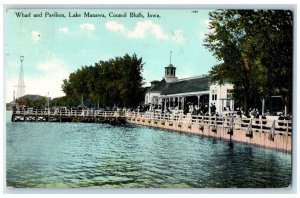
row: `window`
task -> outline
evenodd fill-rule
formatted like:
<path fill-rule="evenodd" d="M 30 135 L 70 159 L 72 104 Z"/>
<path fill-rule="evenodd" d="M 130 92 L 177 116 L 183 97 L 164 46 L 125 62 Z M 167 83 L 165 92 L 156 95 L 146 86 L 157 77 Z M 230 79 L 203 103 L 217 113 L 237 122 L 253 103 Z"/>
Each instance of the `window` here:
<path fill-rule="evenodd" d="M 227 99 L 232 99 L 233 97 L 233 89 L 227 89 Z"/>
<path fill-rule="evenodd" d="M 217 100 L 217 94 L 213 94 L 212 96 L 212 100 Z"/>
<path fill-rule="evenodd" d="M 230 111 L 231 105 L 231 101 L 233 97 L 233 89 L 228 89 L 227 92 L 226 107 L 230 108 L 229 109 Z"/>

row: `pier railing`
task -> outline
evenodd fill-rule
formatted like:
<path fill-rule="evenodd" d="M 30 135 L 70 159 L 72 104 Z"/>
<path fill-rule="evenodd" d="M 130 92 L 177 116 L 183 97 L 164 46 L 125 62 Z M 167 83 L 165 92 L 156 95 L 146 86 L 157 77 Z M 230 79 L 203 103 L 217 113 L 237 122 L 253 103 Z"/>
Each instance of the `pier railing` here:
<path fill-rule="evenodd" d="M 263 132 L 270 133 L 272 137 L 276 134 L 281 134 L 285 133 L 291 136 L 292 130 L 292 120 L 265 119 L 257 118 L 243 118 L 236 116 L 207 116 L 195 115 L 178 113 L 178 114 L 146 112 L 147 113 L 137 112 L 111 111 L 95 110 L 66 110 L 54 111 L 39 109 L 35 110 L 21 111 L 14 111 L 12 116 L 19 116 L 26 120 L 26 117 L 33 117 L 31 116 L 39 117 L 39 116 L 43 117 L 50 116 L 62 118 L 122 118 L 133 119 L 136 121 L 141 121 L 143 122 L 150 121 L 163 123 L 168 122 L 170 126 L 175 124 L 179 126 L 185 124 L 190 127 L 193 125 L 197 125 L 200 127 L 209 126 L 213 128 L 216 127 L 223 127 L 232 129 L 237 130 L 247 130 L 250 134 L 255 131 L 265 133 Z M 36 117 L 34 120 L 38 120 Z"/>
<path fill-rule="evenodd" d="M 124 113 L 116 111 L 112 111 L 92 110 L 67 110 L 55 111 L 36 109 L 38 110 L 26 111 L 16 111 L 12 113 L 16 115 L 31 116 L 52 116 L 71 117 L 124 117 L 125 115 Z"/>
<path fill-rule="evenodd" d="M 176 125 L 181 126 L 182 124 L 186 124 L 190 127 L 193 125 L 197 125 L 200 127 L 204 127 L 204 125 L 209 126 L 212 128 L 217 127 L 222 127 L 237 130 L 247 130 L 247 134 L 251 135 L 251 133 L 255 132 L 270 133 L 271 138 L 277 134 L 281 134 L 291 135 L 292 131 L 292 120 L 282 120 L 271 118 L 267 119 L 257 118 L 242 118 L 238 116 L 209 116 L 176 114 L 163 114 L 150 112 L 146 113 L 132 112 L 128 112 L 126 115 L 127 118 L 135 119 L 137 121 L 141 121 L 150 120 L 154 122 L 158 122 L 163 123 L 167 122 L 171 125 Z"/>

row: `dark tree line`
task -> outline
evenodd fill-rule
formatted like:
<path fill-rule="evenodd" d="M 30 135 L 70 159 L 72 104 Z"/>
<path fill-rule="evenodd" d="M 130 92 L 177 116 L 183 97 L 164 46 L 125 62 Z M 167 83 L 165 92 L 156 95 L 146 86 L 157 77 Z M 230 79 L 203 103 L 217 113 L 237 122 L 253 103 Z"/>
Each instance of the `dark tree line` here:
<path fill-rule="evenodd" d="M 210 72 L 213 81 L 221 83 L 228 82 L 234 84 L 234 90 L 233 94 L 236 102 L 241 104 L 247 112 L 249 106 L 254 106 L 257 101 L 267 100 L 274 96 L 281 96 L 283 103 L 288 107 L 288 111 L 291 112 L 292 97 L 293 55 L 293 12 L 289 10 L 217 10 L 210 13 L 210 33 L 206 35 L 205 41 L 205 45 L 214 55 L 214 56 L 223 63 L 214 66 Z"/>
<path fill-rule="evenodd" d="M 98 105 L 101 107 L 121 107 L 132 108 L 137 107 L 144 97 L 143 79 L 142 75 L 143 65 L 142 58 L 138 58 L 136 55 L 130 56 L 127 53 L 125 56 L 112 59 L 105 61 L 100 61 L 91 66 L 84 66 L 69 75 L 69 79 L 65 79 L 63 82 L 62 89 L 67 96 L 63 98 L 58 102 L 62 100 L 70 106 L 78 106 L 83 98 L 83 100 L 85 105 L 92 107 L 97 107 Z"/>
<path fill-rule="evenodd" d="M 23 104 L 29 107 L 39 108 L 44 107 L 46 107 L 48 105 L 47 102 L 47 98 L 45 96 L 35 95 L 25 95 L 21 97 L 16 99 L 16 103 L 21 104 Z"/>

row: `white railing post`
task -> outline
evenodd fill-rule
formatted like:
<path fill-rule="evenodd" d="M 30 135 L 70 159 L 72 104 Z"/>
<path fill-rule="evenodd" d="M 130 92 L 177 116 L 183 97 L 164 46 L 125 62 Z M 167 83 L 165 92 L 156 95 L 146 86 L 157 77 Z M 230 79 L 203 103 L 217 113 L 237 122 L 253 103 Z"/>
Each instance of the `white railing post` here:
<path fill-rule="evenodd" d="M 289 125 L 289 120 L 286 120 L 286 137 L 288 137 Z"/>
<path fill-rule="evenodd" d="M 270 130 L 269 139 L 273 141 L 274 141 L 275 133 L 275 120 L 273 120 Z"/>

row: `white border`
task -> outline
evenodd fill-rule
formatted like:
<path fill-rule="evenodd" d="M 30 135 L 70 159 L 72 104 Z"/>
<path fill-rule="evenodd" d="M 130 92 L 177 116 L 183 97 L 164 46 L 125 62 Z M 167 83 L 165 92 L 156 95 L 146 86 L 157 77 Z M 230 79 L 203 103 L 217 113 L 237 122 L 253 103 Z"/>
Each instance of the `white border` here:
<path fill-rule="evenodd" d="M 55 0 L 41 4 L 41 0 L 32 0 L 25 3 L 21 0 L 4 0 L 0 9 L 4 18 L 5 8 L 30 8 L 100 8 L 120 8 L 118 7 L 127 8 L 198 8 L 246 8 L 250 9 L 257 8 L 282 9 L 293 8 L 295 12 L 295 31 L 294 54 L 294 99 L 293 97 L 294 105 L 294 122 L 293 130 L 297 133 L 297 128 L 296 123 L 299 123 L 297 113 L 299 109 L 296 103 L 297 95 L 297 78 L 298 74 L 297 65 L 298 50 L 297 49 L 298 44 L 297 35 L 298 31 L 297 20 L 298 22 L 297 6 L 298 2 L 295 0 L 289 0 L 281 1 L 277 0 L 263 1 L 247 1 L 235 0 L 228 2 L 231 4 L 224 4 L 224 1 L 220 0 L 213 0 L 203 4 L 199 4 L 193 0 L 186 0 L 179 2 L 172 1 L 172 5 L 167 1 L 165 2 L 161 0 L 144 0 L 142 5 L 140 1 L 134 1 L 130 0 L 125 3 L 121 0 L 115 0 L 101 1 L 101 5 L 98 4 L 99 2 L 95 0 L 87 0 L 74 4 L 67 4 L 70 2 L 66 0 Z M 2 191 L 4 197 L 28 196 L 32 197 L 41 196 L 52 196 L 53 192 L 57 196 L 66 197 L 66 194 L 72 193 L 72 194 L 76 193 L 78 195 L 70 195 L 73 197 L 80 197 L 84 194 L 88 194 L 92 197 L 98 196 L 97 193 L 104 194 L 107 196 L 115 196 L 112 194 L 125 194 L 124 197 L 141 196 L 137 194 L 161 194 L 163 195 L 176 193 L 178 197 L 183 195 L 181 194 L 189 194 L 189 196 L 198 196 L 194 194 L 205 194 L 205 197 L 214 197 L 223 193 L 222 197 L 235 197 L 246 196 L 280 197 L 296 197 L 298 193 L 299 187 L 297 180 L 299 174 L 296 167 L 297 157 L 297 142 L 299 138 L 298 136 L 293 139 L 293 179 L 292 183 L 293 185 L 291 189 L 56 189 L 7 189 L 7 188 Z M 5 143 L 5 100 L 1 96 L 2 104 L 3 104 L 0 108 L 3 116 L 0 122 L 3 136 L 2 142 Z M 1 79 L 4 79 L 0 87 L 3 96 L 5 96 L 5 68 L 3 68 L 0 75 Z M 3 176 L 4 171 L 4 164 L 5 156 L 1 156 L 0 174 Z M 4 28 L 4 21 L 1 19 L 1 29 L 2 27 L 1 36 L 3 42 L 4 40 L 3 36 Z M 0 151 L 3 155 L 5 151 L 5 144 L 0 148 Z M 4 186 L 4 180 L 0 181 L 1 190 Z M 4 51 L 4 45 L 1 49 L 2 55 Z M 3 56 L 1 56 L 2 63 L 4 63 Z M 6 194 L 8 193 L 18 193 L 16 194 Z"/>

